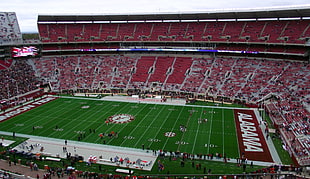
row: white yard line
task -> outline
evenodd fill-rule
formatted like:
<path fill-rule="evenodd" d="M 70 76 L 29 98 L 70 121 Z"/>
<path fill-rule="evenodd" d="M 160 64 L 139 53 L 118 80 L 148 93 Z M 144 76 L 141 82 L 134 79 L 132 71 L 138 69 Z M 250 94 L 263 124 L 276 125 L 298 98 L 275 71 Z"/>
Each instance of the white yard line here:
<path fill-rule="evenodd" d="M 223 146 L 223 150 L 222 154 L 225 154 L 225 134 L 224 136 L 225 132 L 225 128 L 224 121 L 225 123 L 224 116 L 224 109 L 222 109 L 222 137 L 223 141 L 222 142 Z"/>
<path fill-rule="evenodd" d="M 235 157 L 240 157 L 241 156 L 240 153 L 240 147 L 238 146 L 240 146 L 238 137 L 238 133 L 236 123 L 236 121 L 234 121 L 238 119 L 235 119 L 234 110 L 233 112 L 234 118 L 233 116 L 235 131 L 235 137 L 237 141 L 237 145 L 238 151 L 237 149 L 238 153 L 238 156 Z"/>
<path fill-rule="evenodd" d="M 149 116 L 148 115 L 151 111 L 150 109 L 149 111 L 139 122 L 135 127 L 128 135 L 129 136 L 131 136 L 132 133 L 137 130 L 140 125 L 140 122 L 141 124 L 144 120 L 145 119 Z M 123 145 L 123 143 L 128 139 L 124 139 L 122 143 L 119 145 Z M 152 123 L 149 125 L 152 126 L 150 125 L 156 120 L 152 120 Z M 158 115 L 161 113 L 156 114 Z M 161 111 L 163 109 L 162 107 Z M 140 136 L 143 137 L 143 135 Z M 135 146 L 137 144 L 136 142 Z"/>
<path fill-rule="evenodd" d="M 179 118 L 182 113 L 183 112 L 179 112 L 179 114 L 176 120 L 175 121 L 175 122 L 171 130 L 167 132 L 172 132 L 173 130 L 174 128 L 175 130 L 175 127 L 179 119 Z M 165 143 L 163 147 L 164 150 L 170 138 L 168 136 L 168 138 Z M 184 109 L 184 106 L 183 106 L 181 111 L 185 110 Z"/>
<path fill-rule="evenodd" d="M 214 114 L 213 111 L 213 107 L 211 111 L 212 111 L 211 115 L 212 114 L 211 116 L 210 123 L 209 138 L 208 141 L 208 147 L 207 152 L 209 155 L 210 151 L 210 143 L 211 139 L 212 127 L 212 123 Z"/>
<path fill-rule="evenodd" d="M 179 143 L 177 150 L 179 151 L 181 146 L 183 142 L 183 139 L 186 132 L 186 129 L 183 133 L 182 131 L 182 136 Z M 188 117 L 187 122 L 185 126 L 187 129 L 189 122 L 193 116 L 192 117 L 192 113 L 194 113 L 194 110 L 192 109 L 191 108 L 192 112 L 190 112 L 190 116 Z"/>
<path fill-rule="evenodd" d="M 191 152 L 193 155 L 195 147 L 197 139 L 198 133 L 199 133 L 199 129 L 201 122 L 200 124 L 199 122 L 198 127 L 196 131 L 195 139 L 192 147 L 192 152 Z M 203 111 L 202 109 L 199 120 L 203 119 L 202 118 Z"/>
<path fill-rule="evenodd" d="M 163 126 L 167 120 L 172 111 L 170 111 L 168 116 L 167 114 L 165 121 L 163 122 L 162 123 L 159 130 L 157 130 L 157 132 L 155 136 L 156 137 L 159 133 L 163 127 Z M 153 141 L 149 144 L 149 147 L 152 145 Z M 162 147 L 164 150 L 165 148 L 164 147 L 166 146 Z M 147 127 L 149 128 L 151 126 Z M 140 137 L 140 139 L 141 139 L 141 138 Z M 168 140 L 168 139 L 167 138 L 167 140 Z M 147 129 L 147 130 L 148 130 L 148 129 Z"/>
<path fill-rule="evenodd" d="M 147 129 L 145 130 L 144 131 L 140 138 L 139 139 L 134 146 L 135 148 L 139 142 L 140 142 L 143 137 L 149 130 L 149 129 L 156 120 L 158 116 L 159 116 L 161 112 L 159 112 L 154 119 L 153 121 L 152 119 L 152 123 L 148 125 Z M 157 131 L 160 131 L 164 124 L 166 122 L 169 115 L 167 115 L 165 121 L 163 122 L 162 123 L 159 130 Z M 161 111 L 165 108 L 163 108 L 159 111 Z M 138 127 L 137 125 L 136 128 Z M 151 143 L 150 146 L 152 143 L 151 141 Z M 157 136 L 156 134 L 155 136 Z M 146 116 L 147 118 L 147 115 Z"/>

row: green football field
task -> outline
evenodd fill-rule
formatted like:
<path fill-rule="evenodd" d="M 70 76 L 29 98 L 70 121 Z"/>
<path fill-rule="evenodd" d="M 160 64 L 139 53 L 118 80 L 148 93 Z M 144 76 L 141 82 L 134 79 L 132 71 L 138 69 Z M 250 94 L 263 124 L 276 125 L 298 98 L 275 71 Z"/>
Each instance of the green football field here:
<path fill-rule="evenodd" d="M 238 144 L 237 140 L 236 131 L 232 109 L 214 108 L 199 106 L 177 106 L 157 104 L 136 103 L 122 102 L 68 98 L 60 98 L 55 100 L 0 123 L 0 131 L 6 131 L 32 135 L 71 140 L 79 140 L 84 142 L 95 143 L 135 148 L 142 148 L 156 150 L 177 151 L 195 154 L 225 153 L 227 157 L 234 158 L 239 156 Z M 106 120 L 112 115 L 127 114 L 133 116 L 134 120 L 125 121 L 119 115 L 111 119 L 121 123 L 106 123 Z M 108 136 L 111 132 L 119 135 L 110 137 Z M 105 136 L 99 137 L 100 133 Z M 182 126 L 183 131 L 179 130 Z M 207 121 L 202 120 L 207 118 Z"/>

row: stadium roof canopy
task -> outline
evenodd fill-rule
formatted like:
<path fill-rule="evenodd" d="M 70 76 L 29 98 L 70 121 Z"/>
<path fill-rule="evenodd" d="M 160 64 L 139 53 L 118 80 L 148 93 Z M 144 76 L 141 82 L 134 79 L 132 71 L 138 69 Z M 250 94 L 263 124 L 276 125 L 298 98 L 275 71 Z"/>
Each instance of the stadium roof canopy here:
<path fill-rule="evenodd" d="M 119 14 L 85 15 L 38 15 L 38 23 L 51 22 L 72 22 L 93 21 L 91 22 L 100 21 L 153 21 L 157 20 L 161 21 L 172 20 L 207 20 L 230 19 L 253 19 L 276 18 L 298 18 L 302 19 L 303 18 L 310 17 L 310 7 L 297 8 L 291 7 L 293 8 L 277 9 L 256 9 L 238 10 L 216 11 L 203 12 L 181 13 L 165 13 L 159 14 L 155 13 L 151 14 L 150 13 L 140 14 Z"/>

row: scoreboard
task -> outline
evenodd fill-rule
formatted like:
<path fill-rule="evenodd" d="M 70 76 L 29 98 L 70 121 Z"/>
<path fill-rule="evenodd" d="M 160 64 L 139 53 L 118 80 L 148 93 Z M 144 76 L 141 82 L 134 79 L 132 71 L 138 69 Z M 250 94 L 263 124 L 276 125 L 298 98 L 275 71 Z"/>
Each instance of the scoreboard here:
<path fill-rule="evenodd" d="M 21 47 L 12 47 L 11 50 L 11 54 L 13 58 L 26 57 L 36 57 L 40 55 L 40 51 L 38 47 L 34 46 L 23 46 Z"/>

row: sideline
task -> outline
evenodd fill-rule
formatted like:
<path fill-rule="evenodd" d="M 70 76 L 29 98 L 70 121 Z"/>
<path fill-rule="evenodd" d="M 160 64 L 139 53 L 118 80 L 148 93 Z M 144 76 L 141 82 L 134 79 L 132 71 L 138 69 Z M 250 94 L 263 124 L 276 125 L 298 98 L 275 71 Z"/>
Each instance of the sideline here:
<path fill-rule="evenodd" d="M 133 98 L 131 99 L 130 97 L 126 96 L 120 96 L 114 95 L 116 96 L 106 96 L 100 99 L 96 98 L 86 98 L 78 97 L 72 96 L 74 97 L 66 96 L 54 96 L 59 98 L 78 99 L 90 100 L 103 101 L 114 101 L 132 103 L 146 103 L 150 104 L 169 105 L 173 105 L 193 107 L 208 108 L 229 109 L 233 109 L 248 110 L 255 110 L 258 108 L 246 108 L 230 107 L 216 106 L 212 106 L 194 105 L 186 104 L 186 100 L 182 99 L 176 99 L 168 100 L 165 102 L 159 102 L 144 100 L 142 99 L 138 100 Z"/>
<path fill-rule="evenodd" d="M 276 149 L 272 140 L 271 137 L 267 137 L 269 138 L 267 139 L 266 135 L 263 135 L 264 138 L 266 142 L 269 149 L 269 150 L 274 162 L 278 164 L 282 164 L 281 160 Z M 259 126 L 263 134 L 264 134 L 265 128 L 266 130 L 266 126 L 263 121 L 263 120 L 259 114 L 259 111 L 258 110 L 254 110 L 255 116 L 256 114 L 257 121 L 258 121 L 260 125 Z"/>
<path fill-rule="evenodd" d="M 15 136 L 20 137 L 29 138 L 25 142 L 13 148 L 19 151 L 31 152 L 31 153 L 35 154 L 39 153 L 45 156 L 60 158 L 66 158 L 68 153 L 71 153 L 71 156 L 79 156 L 83 157 L 83 162 L 89 162 L 90 157 L 96 157 L 98 161 L 93 163 L 124 167 L 135 169 L 140 169 L 150 171 L 155 163 L 157 159 L 157 155 L 153 155 L 152 151 L 144 150 L 141 149 L 124 147 L 108 145 L 83 142 L 79 141 L 67 140 L 67 142 L 63 139 L 50 138 L 16 133 Z M 128 165 L 119 163 L 114 161 L 116 156 L 123 159 L 128 158 L 132 163 Z M 142 167 L 133 164 L 139 159 L 143 161 L 147 161 L 151 163 Z M 13 135 L 9 132 L 0 131 L 0 134 L 5 135 Z M 30 150 L 30 145 L 34 146 L 32 150 Z M 67 147 L 65 152 L 63 147 Z M 43 146 L 44 150 L 40 151 Z"/>
<path fill-rule="evenodd" d="M 159 152 L 158 150 L 156 156 L 150 151 L 134 148 L 122 147 L 109 145 L 89 143 L 85 142 L 67 140 L 67 150 L 73 154 L 74 154 L 74 147 L 76 147 L 76 153 L 79 155 L 88 157 L 88 156 L 97 154 L 96 151 L 99 151 L 100 154 L 105 154 L 102 156 L 107 156 L 106 158 L 109 160 L 111 159 L 108 156 L 114 156 L 119 153 L 119 158 L 123 154 L 134 154 L 137 158 L 148 157 L 152 158 L 155 161 L 151 162 L 154 164 L 158 156 Z M 16 137 L 22 137 L 29 138 L 27 141 L 28 144 L 40 144 L 44 146 L 44 152 L 48 154 L 53 157 L 64 157 L 65 155 L 63 151 L 62 147 L 65 146 L 64 139 L 60 139 L 44 137 L 36 136 L 29 135 L 16 133 Z M 254 165 L 265 166 L 270 166 L 276 164 L 271 162 L 264 162 L 260 161 L 248 160 L 248 164 L 252 162 Z M 224 162 L 223 159 L 212 158 L 214 159 L 206 159 L 206 161 L 213 161 Z M 227 160 L 228 163 L 237 163 L 237 159 L 230 158 L 232 159 Z M 101 164 L 118 166 L 116 164 L 107 161 L 107 162 Z M 0 131 L 0 134 L 7 135 L 13 135 L 9 132 Z M 34 148 L 36 152 L 39 152 L 39 148 Z M 13 148 L 19 150 L 20 150 L 20 146 Z M 199 158 L 195 156 L 195 159 L 199 159 Z M 136 169 L 134 166 L 130 168 Z M 169 157 L 168 152 L 166 157 Z M 143 168 L 147 170 L 148 168 Z M 151 169 L 153 165 L 150 168 Z"/>

